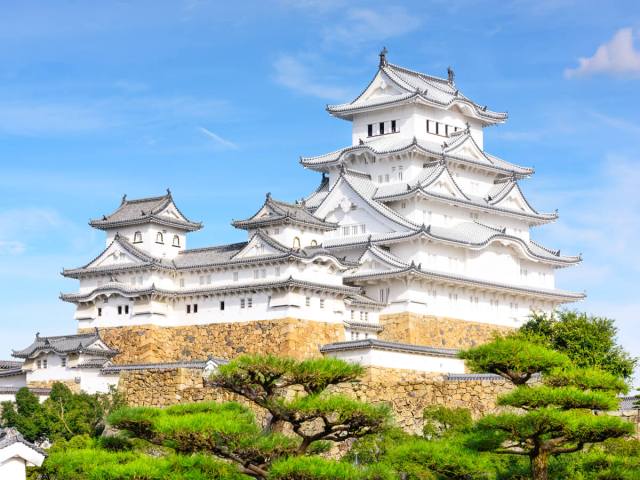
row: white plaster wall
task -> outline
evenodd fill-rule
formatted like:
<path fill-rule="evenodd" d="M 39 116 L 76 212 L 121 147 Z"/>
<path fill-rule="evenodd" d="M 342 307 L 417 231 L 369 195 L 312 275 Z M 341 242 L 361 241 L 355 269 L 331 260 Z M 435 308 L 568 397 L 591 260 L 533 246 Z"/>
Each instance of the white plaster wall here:
<path fill-rule="evenodd" d="M 6 377 L 0 377 L 0 387 L 16 387 L 20 388 L 21 387 L 26 386 L 26 374 L 23 374 Z"/>
<path fill-rule="evenodd" d="M 0 463 L 0 479 L 5 480 L 24 480 L 26 477 L 26 464 L 25 460 L 16 457 L 12 457 Z"/>
<path fill-rule="evenodd" d="M 376 347 L 367 349 L 355 349 L 350 351 L 332 352 L 325 355 L 327 355 L 364 366 L 371 366 L 400 369 L 408 369 L 426 372 L 451 373 L 464 373 L 464 361 L 460 359 L 454 358 L 401 352 L 378 349 Z"/>
<path fill-rule="evenodd" d="M 174 258 L 181 250 L 185 249 L 187 240 L 185 232 L 177 229 L 160 225 L 150 224 L 142 225 L 123 227 L 107 231 L 106 242 L 107 247 L 112 242 L 116 234 L 123 236 L 136 247 L 158 258 Z M 140 231 L 142 235 L 142 243 L 134 243 L 134 235 L 136 231 Z M 180 247 L 173 246 L 173 238 L 176 234 L 180 240 Z M 163 243 L 157 243 L 156 240 L 158 231 L 163 234 Z"/>

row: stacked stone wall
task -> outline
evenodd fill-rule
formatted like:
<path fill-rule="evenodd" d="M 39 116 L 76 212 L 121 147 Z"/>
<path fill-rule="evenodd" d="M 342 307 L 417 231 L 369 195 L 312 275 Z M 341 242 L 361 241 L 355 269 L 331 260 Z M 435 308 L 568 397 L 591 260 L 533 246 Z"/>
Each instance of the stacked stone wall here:
<path fill-rule="evenodd" d="M 54 383 L 61 383 L 67 386 L 72 392 L 77 393 L 81 391 L 80 385 L 73 380 L 47 380 L 45 381 L 32 381 L 28 382 L 27 387 L 31 389 L 34 388 L 43 388 L 48 389 L 52 388 Z"/>
<path fill-rule="evenodd" d="M 344 394 L 368 403 L 386 403 L 391 407 L 396 423 L 408 432 L 420 433 L 423 425 L 422 412 L 425 407 L 432 405 L 443 405 L 451 407 L 462 407 L 470 409 L 475 418 L 496 410 L 496 397 L 512 388 L 510 383 L 502 380 L 447 380 L 444 376 L 406 370 L 388 369 L 374 367 L 367 369 L 360 382 L 348 383 L 331 388 L 333 392 Z M 153 406 L 160 407 L 178 403 L 205 401 L 239 401 L 246 404 L 244 400 L 228 392 L 205 385 L 201 370 L 180 368 L 171 370 L 148 370 L 122 372 L 118 388 L 129 404 L 137 406 Z M 259 419 L 264 417 L 264 412 L 254 408 Z"/>
<path fill-rule="evenodd" d="M 399 314 L 381 315 L 379 320 L 384 329 L 379 335 L 380 339 L 389 341 L 436 347 L 441 347 L 463 349 L 469 348 L 490 341 L 496 333 L 505 333 L 513 330 L 512 328 L 445 317 L 438 317 L 405 312 Z"/>
<path fill-rule="evenodd" d="M 342 324 L 319 322 L 290 318 L 273 320 L 259 320 L 247 322 L 219 323 L 173 327 L 162 327 L 150 325 L 104 328 L 99 331 L 106 344 L 120 352 L 114 359 L 114 363 L 121 364 L 144 363 L 159 363 L 189 360 L 202 360 L 211 356 L 231 358 L 244 353 L 256 353 L 282 355 L 300 359 L 320 356 L 319 347 L 325 344 L 344 340 L 344 328 Z"/>

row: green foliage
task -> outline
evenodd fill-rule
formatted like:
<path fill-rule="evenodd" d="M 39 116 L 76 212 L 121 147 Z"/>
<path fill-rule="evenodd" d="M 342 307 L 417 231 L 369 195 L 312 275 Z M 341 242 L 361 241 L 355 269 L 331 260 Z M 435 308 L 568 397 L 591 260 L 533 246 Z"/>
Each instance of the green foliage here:
<path fill-rule="evenodd" d="M 351 463 L 356 463 L 366 465 L 376 464 L 383 462 L 388 450 L 403 443 L 413 441 L 416 437 L 408 434 L 403 430 L 397 427 L 390 427 L 374 434 L 367 435 L 356 440 L 349 451 L 345 456 L 343 460 Z"/>
<path fill-rule="evenodd" d="M 446 440 L 430 441 L 423 439 L 418 439 L 390 448 L 383 461 L 393 467 L 397 472 L 401 472 L 407 475 L 407 480 L 418 480 L 445 479 L 458 480 L 489 479 L 495 476 L 494 461 L 490 456 L 476 452 L 467 448 L 458 441 L 451 437 Z"/>
<path fill-rule="evenodd" d="M 215 478 L 234 480 L 240 480 L 250 478 L 240 473 L 234 466 L 205 455 L 193 455 L 187 456 L 177 455 L 155 458 L 135 452 L 112 452 L 96 448 L 86 448 L 84 449 L 68 449 L 64 452 L 57 451 L 50 454 L 40 471 L 48 480 L 163 480 L 167 479 L 178 480 L 207 480 Z"/>
<path fill-rule="evenodd" d="M 434 405 L 424 409 L 423 414 L 424 423 L 423 434 L 426 438 L 431 439 L 441 438 L 448 435 L 456 433 L 466 432 L 472 427 L 473 423 L 470 411 L 464 408 L 449 408 L 439 405 Z"/>
<path fill-rule="evenodd" d="M 397 476 L 391 469 L 380 465 L 364 467 L 359 467 L 348 463 L 332 461 L 318 457 L 291 457 L 275 462 L 269 473 L 268 479 L 279 480 L 396 480 Z"/>
<path fill-rule="evenodd" d="M 310 359 L 302 361 L 294 365 L 290 373 L 292 383 L 303 386 L 308 394 L 316 394 L 322 392 L 330 385 L 347 382 L 355 381 L 362 375 L 363 369 L 359 364 L 349 363 L 333 358 L 321 358 L 317 359 Z"/>
<path fill-rule="evenodd" d="M 1 403 L 2 415 L 2 425 L 6 427 L 16 427 L 26 439 L 33 442 L 44 439 L 49 433 L 50 429 L 50 421 L 45 412 L 37 397 L 24 386 L 16 392 L 15 403 L 7 401 Z"/>
<path fill-rule="evenodd" d="M 525 338 L 542 343 L 549 347 L 566 354 L 576 366 L 586 368 L 593 366 L 628 380 L 633 374 L 637 359 L 631 357 L 622 347 L 617 344 L 617 329 L 614 324 L 614 320 L 604 317 L 592 316 L 574 311 L 563 311 L 555 315 L 539 314 L 533 314 L 531 319 L 520 328 L 519 333 Z"/>
<path fill-rule="evenodd" d="M 579 409 L 602 410 L 607 411 L 614 410 L 618 407 L 619 401 L 614 395 L 606 392 L 585 390 L 572 386 L 558 387 L 554 388 L 545 385 L 533 387 L 525 386 L 520 386 L 512 391 L 502 396 L 498 400 L 498 405 L 510 406 L 529 410 L 546 407 L 555 407 L 562 410 L 573 409 Z"/>
<path fill-rule="evenodd" d="M 567 356 L 544 346 L 523 340 L 514 336 L 502 338 L 496 338 L 491 342 L 460 353 L 459 357 L 465 359 L 467 367 L 473 372 L 492 373 L 500 375 L 518 385 L 526 384 L 534 374 L 546 373 L 559 368 L 569 366 L 570 362 Z"/>
<path fill-rule="evenodd" d="M 572 385 L 579 389 L 597 391 L 605 391 L 619 394 L 628 392 L 628 386 L 622 378 L 611 373 L 593 367 L 583 368 L 556 369 L 544 376 L 543 381 L 546 385 L 557 387 Z"/>

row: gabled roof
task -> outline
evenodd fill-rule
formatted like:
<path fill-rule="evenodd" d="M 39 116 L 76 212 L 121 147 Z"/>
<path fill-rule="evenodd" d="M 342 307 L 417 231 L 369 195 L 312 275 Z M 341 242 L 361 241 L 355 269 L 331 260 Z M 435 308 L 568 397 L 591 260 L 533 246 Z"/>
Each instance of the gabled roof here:
<path fill-rule="evenodd" d="M 360 144 L 347 147 L 320 156 L 308 157 L 300 157 L 300 162 L 304 167 L 323 172 L 330 168 L 340 166 L 350 155 L 369 155 L 375 158 L 392 154 L 406 153 L 414 151 L 423 153 L 424 155 L 443 159 L 448 162 L 464 163 L 471 166 L 478 167 L 500 174 L 527 176 L 533 174 L 533 169 L 516 165 L 482 151 L 477 145 L 467 130 L 459 131 L 455 137 L 451 137 L 455 143 L 447 144 L 440 144 L 417 138 L 410 139 L 393 135 L 376 137 Z M 470 144 L 474 144 L 481 154 L 473 155 L 469 153 L 475 150 L 458 148 L 467 140 Z"/>
<path fill-rule="evenodd" d="M 19 358 L 28 358 L 37 353 L 44 351 L 51 351 L 59 354 L 80 353 L 86 353 L 97 356 L 101 356 L 109 358 L 115 355 L 117 351 L 110 348 L 104 344 L 97 330 L 89 333 L 70 335 L 42 337 L 37 333 L 33 344 L 22 350 L 13 350 L 13 356 Z"/>
<path fill-rule="evenodd" d="M 386 341 L 375 339 L 365 339 L 361 340 L 338 342 L 324 345 L 320 347 L 320 352 L 324 354 L 333 352 L 357 350 L 370 349 L 387 350 L 400 352 L 442 357 L 457 357 L 459 350 L 454 349 L 440 348 Z"/>
<path fill-rule="evenodd" d="M 376 212 L 384 218 L 405 229 L 414 229 L 418 227 L 396 211 L 373 199 L 377 188 L 375 184 L 371 180 L 369 175 L 343 168 L 338 179 L 334 184 L 329 193 L 315 211 L 320 213 L 327 203 L 332 202 L 332 192 L 339 191 L 340 185 L 346 185 L 361 199 Z"/>
<path fill-rule="evenodd" d="M 338 227 L 336 224 L 330 223 L 316 217 L 306 207 L 305 203 L 297 203 L 293 204 L 275 200 L 267 192 L 265 203 L 250 219 L 233 221 L 232 225 L 237 228 L 248 229 L 261 228 L 266 226 L 286 224 L 290 223 L 317 228 L 324 230 L 332 230 Z"/>
<path fill-rule="evenodd" d="M 504 214 L 526 218 L 541 223 L 552 221 L 558 218 L 558 213 L 541 213 L 534 209 L 527 200 L 514 177 L 509 178 L 496 184 L 485 197 L 475 196 L 464 192 L 450 173 L 446 164 L 440 160 L 423 169 L 423 173 L 412 183 L 401 183 L 385 184 L 378 187 L 374 199 L 383 202 L 388 202 L 400 200 L 418 195 L 432 199 L 464 206 L 479 207 Z M 455 196 L 442 193 L 429 188 L 433 184 L 447 171 L 447 181 L 452 182 L 457 191 Z M 514 189 L 525 209 L 517 209 L 499 205 Z"/>
<path fill-rule="evenodd" d="M 169 190 L 167 194 L 163 196 L 145 198 L 130 200 L 123 196 L 121 204 L 114 212 L 99 219 L 93 219 L 89 223 L 92 227 L 105 230 L 126 226 L 147 224 L 148 222 L 175 228 L 186 231 L 194 231 L 202 228 L 202 224 L 198 222 L 193 222 L 187 219 L 180 211 L 175 204 Z"/>
<path fill-rule="evenodd" d="M 37 455 L 28 455 L 27 458 L 22 458 L 25 460 L 36 465 L 41 465 L 44 458 L 47 455 L 45 451 L 34 444 L 26 440 L 18 430 L 12 427 L 8 427 L 4 428 L 0 428 L 0 451 L 15 444 L 22 444 L 32 450 Z M 6 459 L 2 458 L 2 464 Z M 0 457 L 4 456 L 0 452 Z"/>
<path fill-rule="evenodd" d="M 237 283 L 193 289 L 170 290 L 158 288 L 154 285 L 147 288 L 134 288 L 122 283 L 109 282 L 88 292 L 65 294 L 60 295 L 60 300 L 76 303 L 89 302 L 102 295 L 110 295 L 115 294 L 131 298 L 143 296 L 157 296 L 169 298 L 180 298 L 196 296 L 218 295 L 279 289 L 312 289 L 340 295 L 350 296 L 361 293 L 361 288 L 343 285 L 332 285 L 301 280 L 291 277 L 283 280 Z"/>
<path fill-rule="evenodd" d="M 401 104 L 415 102 L 447 110 L 456 105 L 467 116 L 478 119 L 486 125 L 501 123 L 507 119 L 507 113 L 489 111 L 486 106 L 480 106 L 462 94 L 454 84 L 452 70 L 448 79 L 439 78 L 418 72 L 396 65 L 388 63 L 385 56 L 381 58 L 378 70 L 369 84 L 359 96 L 349 103 L 327 106 L 327 111 L 337 117 L 345 119 L 352 119 L 355 113 Z"/>
<path fill-rule="evenodd" d="M 347 275 L 343 278 L 347 282 L 356 284 L 372 280 L 407 277 L 412 276 L 436 281 L 447 282 L 463 286 L 477 287 L 479 286 L 504 292 L 514 294 L 522 294 L 533 295 L 560 302 L 571 302 L 585 298 L 586 294 L 582 293 L 569 292 L 557 289 L 548 289 L 539 287 L 521 286 L 498 282 L 492 282 L 478 279 L 462 275 L 452 274 L 431 270 L 422 269 L 422 265 L 416 265 L 413 263 L 408 267 L 391 271 L 370 272 L 362 274 Z"/>
<path fill-rule="evenodd" d="M 21 367 L 23 363 L 22 361 L 4 360 L 0 360 L 0 372 L 7 370 L 17 369 Z"/>
<path fill-rule="evenodd" d="M 158 268 L 171 269 L 172 265 L 168 262 L 150 255 L 146 252 L 138 248 L 117 232 L 112 242 L 98 255 L 84 266 L 72 269 L 64 269 L 61 275 L 71 278 L 76 278 L 84 274 L 103 273 L 103 274 L 114 273 L 120 271 L 129 271 L 133 269 Z M 97 265 L 100 261 L 106 258 L 117 246 L 132 256 L 138 262 L 119 264 Z"/>
<path fill-rule="evenodd" d="M 314 211 L 322 202 L 329 192 L 329 178 L 323 173 L 320 185 L 310 195 L 305 198 L 305 205 L 310 211 Z"/>

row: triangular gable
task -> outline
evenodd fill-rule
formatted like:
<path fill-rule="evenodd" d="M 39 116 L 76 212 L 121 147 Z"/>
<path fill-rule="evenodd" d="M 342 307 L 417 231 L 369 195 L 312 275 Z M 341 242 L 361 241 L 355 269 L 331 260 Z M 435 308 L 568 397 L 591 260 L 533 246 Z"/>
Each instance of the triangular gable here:
<path fill-rule="evenodd" d="M 117 237 L 102 253 L 83 268 L 94 268 L 118 266 L 124 266 L 141 265 L 147 263 L 148 261 L 144 254 L 136 255 L 134 248 L 130 246 L 125 246 Z"/>
<path fill-rule="evenodd" d="M 495 201 L 490 202 L 493 206 L 504 209 L 522 212 L 530 214 L 539 214 L 536 210 L 532 208 L 524 196 L 518 185 L 514 182 L 510 189 L 500 195 L 500 198 Z"/>
<path fill-rule="evenodd" d="M 159 217 L 168 218 L 175 221 L 176 220 L 183 222 L 189 222 L 189 220 L 185 217 L 182 214 L 178 209 L 173 200 L 170 200 L 164 208 L 154 214 Z"/>
<path fill-rule="evenodd" d="M 329 222 L 343 224 L 367 224 L 367 233 L 395 232 L 399 225 L 405 228 L 415 228 L 407 221 L 402 221 L 397 214 L 387 207 L 367 198 L 353 187 L 342 175 L 336 182 L 328 194 L 313 214 Z M 374 186 L 371 193 L 375 192 Z"/>
<path fill-rule="evenodd" d="M 391 100 L 393 97 L 407 94 L 407 90 L 394 79 L 389 76 L 381 70 L 379 70 L 369 85 L 354 103 L 366 102 L 370 101 L 374 102 L 378 100 Z"/>
<path fill-rule="evenodd" d="M 287 248 L 275 240 L 269 237 L 261 231 L 259 231 L 251 237 L 246 246 L 245 246 L 232 257 L 234 259 L 247 258 L 270 255 L 280 255 L 289 252 Z"/>
<path fill-rule="evenodd" d="M 461 139 L 457 140 L 451 145 L 445 148 L 444 151 L 449 154 L 468 158 L 491 165 L 493 164 L 487 157 L 474 140 L 470 134 L 466 133 Z"/>
<path fill-rule="evenodd" d="M 389 253 L 374 245 L 370 245 L 361 256 L 359 260 L 360 265 L 357 270 L 358 275 L 360 273 L 376 271 L 388 271 L 406 267 L 406 265 Z"/>
<path fill-rule="evenodd" d="M 421 187 L 424 191 L 438 195 L 442 195 L 452 197 L 458 199 L 468 199 L 468 197 L 464 194 L 455 181 L 450 172 L 446 167 L 443 167 L 439 174 L 431 178 L 426 182 L 421 185 Z"/>

